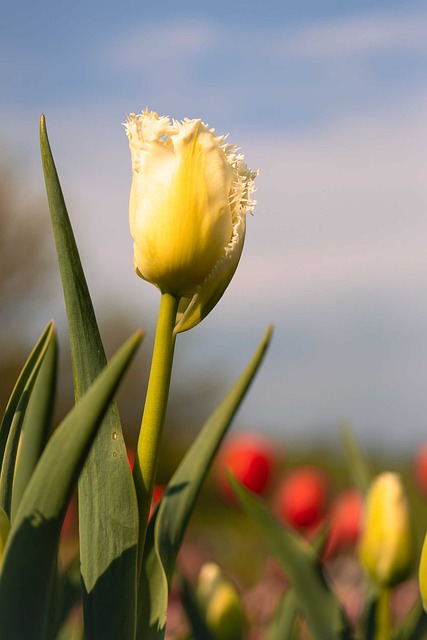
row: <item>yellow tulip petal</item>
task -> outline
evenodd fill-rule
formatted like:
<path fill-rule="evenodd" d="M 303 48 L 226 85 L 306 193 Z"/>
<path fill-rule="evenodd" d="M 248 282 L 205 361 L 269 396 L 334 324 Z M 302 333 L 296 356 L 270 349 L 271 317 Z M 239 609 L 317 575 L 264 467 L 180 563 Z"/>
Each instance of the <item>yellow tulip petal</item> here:
<path fill-rule="evenodd" d="M 221 298 L 229 284 L 237 268 L 243 249 L 246 226 L 245 218 L 241 218 L 235 230 L 236 234 L 222 259 L 215 265 L 214 269 L 207 279 L 198 289 L 192 298 L 183 298 L 180 305 L 175 329 L 175 333 L 183 332 L 192 328 L 202 321 L 210 312 Z"/>
<path fill-rule="evenodd" d="M 224 292 L 234 273 L 240 258 L 245 234 L 245 214 L 252 210 L 255 204 L 251 197 L 256 172 L 249 170 L 234 146 L 224 142 L 224 137 L 215 135 L 213 130 L 199 120 L 172 121 L 153 112 L 146 111 L 138 116 L 131 114 L 125 126 L 131 151 L 133 176 L 129 208 L 130 231 L 134 241 L 134 266 L 138 275 L 157 286 L 161 291 L 184 299 L 185 313 L 179 318 L 177 331 L 183 331 L 198 323 L 213 308 Z"/>

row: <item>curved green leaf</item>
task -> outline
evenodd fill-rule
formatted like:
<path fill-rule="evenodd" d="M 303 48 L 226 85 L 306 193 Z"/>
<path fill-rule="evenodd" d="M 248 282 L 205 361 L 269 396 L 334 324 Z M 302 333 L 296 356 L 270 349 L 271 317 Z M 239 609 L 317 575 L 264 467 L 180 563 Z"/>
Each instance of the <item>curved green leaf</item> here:
<path fill-rule="evenodd" d="M 239 501 L 251 519 L 261 527 L 266 541 L 274 555 L 286 572 L 290 580 L 301 611 L 306 619 L 315 640 L 341 640 L 351 637 L 340 606 L 336 598 L 327 585 L 320 567 L 315 550 L 302 538 L 291 532 L 278 523 L 270 512 L 266 504 L 236 481 L 230 474 L 229 479 L 233 489 Z"/>
<path fill-rule="evenodd" d="M 17 509 L 41 454 L 48 439 L 53 411 L 55 396 L 57 365 L 57 341 L 53 339 L 48 342 L 42 363 L 32 390 L 23 422 L 18 456 L 15 466 L 12 490 L 11 519 L 12 523 Z"/>
<path fill-rule="evenodd" d="M 126 457 L 126 451 L 117 406 L 112 403 L 99 430 L 79 480 L 80 547 L 86 640 L 102 638 L 106 640 L 134 640 L 136 611 L 136 557 L 129 553 L 138 540 L 138 508 L 134 485 Z M 40 126 L 41 152 L 46 186 L 67 312 L 76 401 L 80 398 L 105 365 L 106 359 L 90 296 L 48 140 L 45 120 L 42 115 Z"/>
<path fill-rule="evenodd" d="M 294 634 L 296 622 L 299 611 L 298 604 L 298 600 L 293 589 L 291 587 L 281 598 L 278 605 L 271 625 L 268 632 L 267 640 L 292 640 L 295 636 Z"/>
<path fill-rule="evenodd" d="M 54 433 L 43 453 L 32 476 L 17 513 L 8 538 L 0 578 L 0 640 L 15 640 L 19 638 L 30 638 L 34 640 L 48 640 L 53 623 L 51 610 L 53 603 L 52 592 L 56 575 L 57 552 L 62 523 L 71 494 L 103 416 L 133 355 L 141 340 L 141 334 L 137 333 L 119 351 L 81 400 L 68 415 Z M 130 553 L 136 553 L 136 548 L 124 550 Z"/>
<path fill-rule="evenodd" d="M 138 618 L 137 640 L 149 640 L 164 637 L 169 589 L 175 566 L 176 559 L 192 511 L 204 480 L 209 470 L 218 448 L 258 369 L 268 346 L 273 331 L 269 328 L 248 366 L 228 394 L 207 421 L 171 479 L 156 512 L 150 520 L 147 532 L 138 598 Z"/>
<path fill-rule="evenodd" d="M 0 427 L 0 468 L 3 462 L 4 453 L 11 426 L 18 404 L 28 380 L 32 373 L 34 368 L 37 364 L 40 354 L 43 349 L 52 329 L 53 324 L 51 321 L 43 332 L 27 360 L 18 378 L 7 405 Z"/>
<path fill-rule="evenodd" d="M 0 506 L 10 518 L 11 514 L 11 507 L 16 458 L 21 432 L 31 395 L 42 365 L 51 344 L 56 342 L 56 338 L 53 324 L 49 323 L 47 331 L 42 335 L 46 337 L 42 342 L 42 347 L 25 383 L 15 408 L 10 425 L 1 470 L 0 497 Z"/>

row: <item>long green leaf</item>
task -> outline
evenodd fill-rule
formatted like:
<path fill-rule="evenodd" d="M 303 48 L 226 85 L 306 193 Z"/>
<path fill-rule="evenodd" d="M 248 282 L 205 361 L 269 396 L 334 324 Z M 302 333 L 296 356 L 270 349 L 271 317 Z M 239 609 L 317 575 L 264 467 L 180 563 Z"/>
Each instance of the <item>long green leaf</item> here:
<path fill-rule="evenodd" d="M 274 618 L 269 630 L 267 640 L 290 640 L 295 637 L 296 623 L 300 609 L 299 602 L 292 586 L 283 595 L 277 607 Z M 311 546 L 317 558 L 319 558 L 323 550 L 327 538 L 328 532 L 328 528 L 321 528 L 312 542 Z"/>
<path fill-rule="evenodd" d="M 109 639 L 134 640 L 136 619 L 136 559 L 130 551 L 138 540 L 138 508 L 134 485 L 127 461 L 124 441 L 116 403 L 112 403 L 99 430 L 79 480 L 80 548 L 82 577 L 84 585 L 85 640 Z M 106 360 L 90 296 L 48 140 L 45 121 L 42 116 L 40 130 L 42 161 L 67 313 L 76 401 L 98 375 Z"/>
<path fill-rule="evenodd" d="M 37 359 L 27 379 L 14 411 L 9 430 L 1 471 L 0 496 L 0 506 L 10 518 L 15 466 L 19 442 L 22 428 L 25 418 L 30 398 L 41 367 L 51 344 L 56 342 L 56 338 L 53 325 L 50 323 L 48 331 Z"/>
<path fill-rule="evenodd" d="M 295 625 L 299 611 L 298 604 L 298 600 L 293 589 L 291 588 L 281 598 L 278 605 L 271 625 L 268 632 L 267 640 L 292 640 L 294 637 Z"/>
<path fill-rule="evenodd" d="M 52 592 L 56 571 L 57 552 L 62 523 L 71 494 L 102 418 L 133 355 L 141 340 L 141 334 L 137 333 L 122 348 L 54 433 L 43 453 L 22 499 L 7 541 L 0 580 L 0 640 L 15 640 L 19 638 L 30 638 L 34 640 L 48 640 L 54 622 L 51 618 Z M 134 554 L 137 550 L 129 548 L 124 552 Z M 107 569 L 114 575 L 114 566 Z M 119 522 L 114 527 L 121 527 Z"/>
<path fill-rule="evenodd" d="M 321 571 L 315 551 L 303 539 L 293 534 L 278 523 L 270 512 L 266 504 L 230 476 L 230 482 L 235 493 L 241 504 L 251 519 L 261 527 L 266 541 L 274 555 L 286 572 L 292 584 L 301 611 L 306 619 L 315 640 L 337 640 L 351 637 L 338 601 L 328 587 Z"/>
<path fill-rule="evenodd" d="M 160 639 L 164 637 L 165 630 L 168 595 L 177 555 L 192 511 L 204 480 L 208 472 L 219 446 L 259 367 L 270 340 L 272 332 L 269 328 L 248 366 L 231 390 L 207 421 L 171 479 L 157 510 L 151 519 L 148 526 L 138 598 L 138 625 L 137 636 L 138 640 Z"/>
<path fill-rule="evenodd" d="M 47 344 L 46 351 L 31 393 L 22 426 L 19 453 L 15 467 L 12 491 L 11 517 L 12 523 L 20 501 L 47 441 L 50 429 L 54 405 L 57 367 L 57 341 L 53 339 Z"/>
<path fill-rule="evenodd" d="M 12 423 L 18 404 L 28 380 L 32 373 L 37 363 L 40 354 L 50 334 L 53 323 L 49 323 L 43 332 L 27 360 L 18 378 L 7 405 L 0 427 L 0 468 L 2 464 L 7 441 Z"/>

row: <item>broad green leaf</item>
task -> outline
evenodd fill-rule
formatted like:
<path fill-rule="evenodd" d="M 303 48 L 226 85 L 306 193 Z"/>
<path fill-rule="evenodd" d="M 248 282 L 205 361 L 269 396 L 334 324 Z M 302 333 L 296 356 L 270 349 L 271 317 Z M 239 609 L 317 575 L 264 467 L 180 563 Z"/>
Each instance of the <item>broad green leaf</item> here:
<path fill-rule="evenodd" d="M 15 385 L 5 411 L 0 427 L 0 468 L 2 464 L 7 441 L 12 422 L 19 402 L 25 387 L 30 377 L 48 338 L 49 338 L 52 329 L 53 323 L 49 323 L 36 344 L 26 362 Z"/>
<path fill-rule="evenodd" d="M 134 484 L 127 461 L 125 445 L 116 403 L 111 403 L 94 442 L 79 480 L 80 548 L 86 639 L 134 640 L 136 614 L 136 558 L 133 551 L 138 539 L 138 509 Z M 42 116 L 40 130 L 42 161 L 67 313 L 76 401 L 80 398 L 105 365 L 106 359 L 91 300 L 48 140 L 45 121 Z"/>
<path fill-rule="evenodd" d="M 47 345 L 45 354 L 32 390 L 23 422 L 19 448 L 19 453 L 16 461 L 13 481 L 11 515 L 12 522 L 24 492 L 47 441 L 51 425 L 55 396 L 57 365 L 57 342 L 53 338 Z"/>
<path fill-rule="evenodd" d="M 340 426 L 340 434 L 348 464 L 348 470 L 351 476 L 352 481 L 359 487 L 363 494 L 365 494 L 374 476 L 374 472 L 372 466 L 366 453 L 357 442 L 350 425 L 346 423 Z"/>
<path fill-rule="evenodd" d="M 241 504 L 249 516 L 262 530 L 267 544 L 278 561 L 282 565 L 292 584 L 299 608 L 307 621 L 312 635 L 315 640 L 337 640 L 351 637 L 338 601 L 327 585 L 323 575 L 314 549 L 303 539 L 280 525 L 270 512 L 266 504 L 240 484 L 230 474 L 229 479 L 233 489 Z"/>
<path fill-rule="evenodd" d="M 0 578 L 0 640 L 15 640 L 19 638 L 30 638 L 34 640 L 48 640 L 53 626 L 52 613 L 52 591 L 56 574 L 57 553 L 62 523 L 70 497 L 103 416 L 132 357 L 141 340 L 140 332 L 127 342 L 53 434 L 38 463 L 22 499 L 8 538 Z M 135 553 L 136 549 L 127 549 L 128 554 Z M 114 576 L 114 566 L 108 569 Z M 103 575 L 100 580 L 107 579 Z"/>
<path fill-rule="evenodd" d="M 258 369 L 270 341 L 272 330 L 269 328 L 247 368 L 221 403 L 207 421 L 171 479 L 159 505 L 148 525 L 138 597 L 138 621 L 137 640 L 160 639 L 164 637 L 169 589 L 175 566 L 176 558 L 182 542 L 187 525 L 202 485 L 222 440 Z"/>
<path fill-rule="evenodd" d="M 11 517 L 11 507 L 16 457 L 22 428 L 26 414 L 30 398 L 41 367 L 49 350 L 50 345 L 56 342 L 56 338 L 54 330 L 53 324 L 49 324 L 47 332 L 37 359 L 33 366 L 24 386 L 15 408 L 10 425 L 1 470 L 0 497 L 0 507 L 5 511 L 9 518 Z"/>

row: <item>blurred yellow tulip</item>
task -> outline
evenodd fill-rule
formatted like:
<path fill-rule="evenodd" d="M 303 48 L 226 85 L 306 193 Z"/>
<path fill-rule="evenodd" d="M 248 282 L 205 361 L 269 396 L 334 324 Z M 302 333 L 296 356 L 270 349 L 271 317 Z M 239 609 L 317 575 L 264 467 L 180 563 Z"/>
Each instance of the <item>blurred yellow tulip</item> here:
<path fill-rule="evenodd" d="M 380 587 L 390 587 L 405 579 L 411 567 L 413 542 L 411 532 L 408 503 L 402 485 L 400 477 L 397 473 L 386 472 L 381 474 L 373 481 L 366 497 L 362 534 L 359 547 L 360 559 L 367 572 Z"/>
<path fill-rule="evenodd" d="M 147 110 L 139 115 L 130 114 L 125 125 L 131 152 L 133 176 L 129 210 L 130 229 L 134 242 L 134 266 L 137 274 L 160 289 L 181 299 L 177 322 L 176 332 L 184 331 L 194 326 L 204 318 L 216 304 L 226 289 L 237 267 L 243 247 L 246 224 L 246 212 L 252 211 L 255 203 L 251 198 L 257 173 L 248 168 L 234 146 L 224 142 L 224 136 L 216 136 L 213 129 L 196 119 L 179 122 Z"/>
<path fill-rule="evenodd" d="M 208 627 L 217 640 L 243 640 L 247 624 L 241 600 L 236 588 L 229 578 L 223 572 L 219 566 L 214 563 L 207 563 L 201 568 L 198 580 L 196 592 L 198 602 Z"/>

